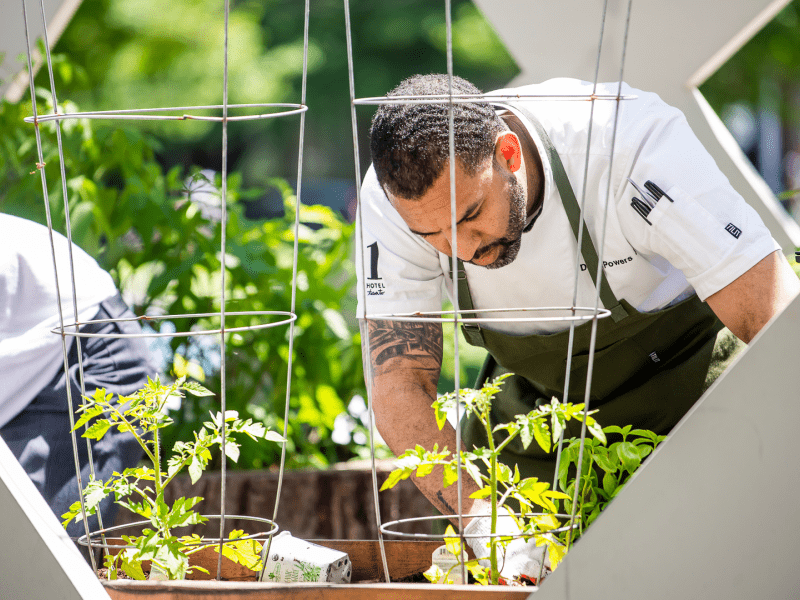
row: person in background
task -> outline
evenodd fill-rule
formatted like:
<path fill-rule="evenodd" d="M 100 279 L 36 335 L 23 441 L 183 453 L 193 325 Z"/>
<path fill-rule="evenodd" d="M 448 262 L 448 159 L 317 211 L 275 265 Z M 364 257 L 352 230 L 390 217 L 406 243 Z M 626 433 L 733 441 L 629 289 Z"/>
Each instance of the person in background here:
<path fill-rule="evenodd" d="M 65 374 L 62 338 L 51 329 L 60 326 L 51 241 L 47 227 L 18 217 L 0 214 L 0 436 L 17 458 L 57 517 L 61 517 L 79 497 L 68 410 L 74 413 L 82 402 L 78 358 L 81 351 L 86 396 L 103 387 L 112 394 L 131 395 L 158 374 L 143 338 L 79 338 L 66 336 L 69 370 Z M 135 317 L 120 296 L 111 277 L 85 252 L 73 244 L 72 250 L 79 322 Z M 141 458 L 142 450 L 131 434 L 114 431 L 92 444 L 95 477 L 106 481 L 113 472 L 136 466 Z M 74 323 L 68 240 L 54 231 L 53 240 L 58 268 L 58 281 L 64 324 Z M 79 328 L 81 332 L 105 334 L 134 334 L 142 332 L 139 322 L 88 323 Z M 90 479 L 86 440 L 80 436 L 83 428 L 76 432 L 82 484 L 86 486 Z M 100 506 L 104 527 L 113 525 L 117 507 L 109 497 Z M 84 524 L 72 522 L 66 530 L 74 538 L 84 534 Z M 98 519 L 94 515 L 88 519 L 90 531 L 98 529 Z M 68 403 L 67 388 L 71 391 L 72 407 Z"/>

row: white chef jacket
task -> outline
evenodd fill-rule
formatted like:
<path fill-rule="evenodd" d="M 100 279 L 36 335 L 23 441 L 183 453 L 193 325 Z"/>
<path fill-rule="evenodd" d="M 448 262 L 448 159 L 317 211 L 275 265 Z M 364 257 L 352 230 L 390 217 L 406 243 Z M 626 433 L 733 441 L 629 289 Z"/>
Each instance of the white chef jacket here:
<path fill-rule="evenodd" d="M 603 260 L 605 274 L 617 299 L 625 299 L 640 312 L 655 312 L 696 293 L 703 300 L 729 284 L 779 247 L 755 211 L 737 194 L 693 133 L 681 111 L 664 103 L 657 95 L 622 85 L 622 94 L 636 99 L 621 100 L 617 128 L 614 136 L 615 101 L 595 101 L 588 165 L 584 219 L 600 256 L 603 218 L 608 204 Z M 428 242 L 411 232 L 384 194 L 371 166 L 362 185 L 356 262 L 358 274 L 359 317 L 441 310 L 442 289 L 452 298 L 450 258 L 436 251 Z M 538 148 L 544 169 L 544 200 L 542 212 L 529 232 L 523 234 L 517 260 L 504 267 L 492 270 L 464 263 L 475 309 L 572 306 L 577 245 L 553 178 L 551 163 L 534 128 L 517 112 Z M 559 155 L 579 202 L 582 194 L 591 105 L 588 101 L 518 100 L 510 103 L 511 108 L 522 105 L 539 120 Z M 593 84 L 572 79 L 561 78 L 515 89 L 499 90 L 493 94 L 554 94 L 589 95 Z M 640 197 L 626 178 L 630 177 L 641 186 L 651 179 L 675 201 L 662 198 L 648 216 L 649 224 L 631 207 L 631 197 Z M 547 334 L 567 329 L 568 321 L 492 323 L 483 326 L 509 334 Z M 582 259 L 578 277 L 577 306 L 594 307 L 596 291 Z M 561 313 L 516 312 L 481 315 L 496 317 L 565 316 Z M 599 84 L 598 95 L 617 95 L 618 83 Z"/>
<path fill-rule="evenodd" d="M 50 237 L 47 228 L 39 224 L 13 216 L 0 214 L 0 428 L 24 409 L 64 366 L 61 336 L 50 331 L 60 325 Z M 97 313 L 99 304 L 117 293 L 113 280 L 88 254 L 73 244 L 73 256 L 79 321 L 91 320 Z M 64 324 L 74 323 L 73 300 L 69 261 L 68 242 L 63 235 L 53 232 Z M 68 349 L 74 341 L 73 336 L 67 336 Z"/>

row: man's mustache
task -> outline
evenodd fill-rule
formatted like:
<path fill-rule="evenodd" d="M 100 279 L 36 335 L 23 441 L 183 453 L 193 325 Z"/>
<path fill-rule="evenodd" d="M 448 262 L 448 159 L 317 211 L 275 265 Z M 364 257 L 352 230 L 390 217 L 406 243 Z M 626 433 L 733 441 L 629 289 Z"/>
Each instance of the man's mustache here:
<path fill-rule="evenodd" d="M 501 239 L 491 243 L 478 249 L 473 256 L 473 257 L 469 262 L 474 262 L 475 260 L 479 260 L 486 255 L 494 250 L 495 248 L 500 247 L 507 249 L 511 247 L 515 242 L 515 240 L 510 240 L 507 238 L 501 238 Z"/>

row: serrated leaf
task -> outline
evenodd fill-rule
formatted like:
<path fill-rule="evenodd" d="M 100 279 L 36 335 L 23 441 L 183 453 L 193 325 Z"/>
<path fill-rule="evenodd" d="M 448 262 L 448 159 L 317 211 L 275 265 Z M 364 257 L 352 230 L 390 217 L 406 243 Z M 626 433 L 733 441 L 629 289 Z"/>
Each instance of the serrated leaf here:
<path fill-rule="evenodd" d="M 452 464 L 444 465 L 443 472 L 443 487 L 448 487 L 453 484 L 457 482 L 458 476 L 457 467 Z"/>
<path fill-rule="evenodd" d="M 483 499 L 488 498 L 491 494 L 491 487 L 483 487 L 470 495 L 469 498 L 474 499 Z"/>
<path fill-rule="evenodd" d="M 423 463 L 418 466 L 416 472 L 416 477 L 424 477 L 430 474 L 434 470 L 434 465 L 429 463 Z"/>
<path fill-rule="evenodd" d="M 458 557 L 461 553 L 461 549 L 460 538 L 452 525 L 448 524 L 443 539 L 444 540 L 448 551 L 456 557 Z"/>
<path fill-rule="evenodd" d="M 566 554 L 567 550 L 566 546 L 562 545 L 557 542 L 550 542 L 547 544 L 548 554 L 550 561 L 551 569 L 555 570 L 562 561 Z"/>
<path fill-rule="evenodd" d="M 586 417 L 587 428 L 592 434 L 596 438 L 605 445 L 608 442 L 602 428 L 594 419 L 590 417 Z"/>
<path fill-rule="evenodd" d="M 192 381 L 186 381 L 181 387 L 191 394 L 198 397 L 211 396 L 216 395 L 199 383 Z"/>
<path fill-rule="evenodd" d="M 111 422 L 107 419 L 100 419 L 87 428 L 82 437 L 90 439 L 94 439 L 98 440 L 102 439 L 111 426 Z"/>
<path fill-rule="evenodd" d="M 401 479 L 403 469 L 396 469 L 392 471 L 384 482 L 380 489 L 382 491 L 389 489 L 395 486 Z"/>
<path fill-rule="evenodd" d="M 104 413 L 104 407 L 95 405 L 91 407 L 84 411 L 80 417 L 76 422 L 73 428 L 73 432 L 74 431 L 86 424 L 90 420 Z"/>
<path fill-rule="evenodd" d="M 195 484 L 200 478 L 203 472 L 203 468 L 197 457 L 194 457 L 189 465 L 188 470 L 192 484 Z"/>
<path fill-rule="evenodd" d="M 234 443 L 227 439 L 225 446 L 225 453 L 227 457 L 235 463 L 237 462 L 240 455 L 240 449 L 238 444 Z"/>

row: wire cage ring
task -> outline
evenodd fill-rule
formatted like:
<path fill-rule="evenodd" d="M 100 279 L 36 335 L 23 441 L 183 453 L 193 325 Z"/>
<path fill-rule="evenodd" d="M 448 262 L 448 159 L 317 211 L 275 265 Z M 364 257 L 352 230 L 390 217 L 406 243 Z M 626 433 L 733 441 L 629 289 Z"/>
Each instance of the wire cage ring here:
<path fill-rule="evenodd" d="M 478 309 L 439 311 L 431 311 L 408 313 L 390 313 L 366 315 L 366 319 L 412 322 L 422 322 L 451 323 L 455 321 L 465 324 L 504 323 L 519 322 L 582 322 L 605 318 L 611 316 L 611 311 L 606 308 L 577 307 L 539 307 Z M 563 311 L 571 314 L 564 316 L 557 316 L 537 317 L 533 316 L 517 317 L 462 317 L 463 314 L 492 314 L 514 312 L 520 313 L 533 312 L 546 312 L 549 311 Z M 577 312 L 586 313 L 578 316 Z"/>
<path fill-rule="evenodd" d="M 390 528 L 399 525 L 446 519 L 453 520 L 460 518 L 488 517 L 492 515 L 488 514 L 450 515 L 435 515 L 400 519 L 384 523 L 380 527 L 381 533 L 399 537 L 422 540 L 442 540 L 446 537 L 457 537 L 467 539 L 509 537 L 515 538 L 528 537 L 536 534 L 525 534 L 521 532 L 517 534 L 500 533 L 458 534 L 451 536 L 444 534 L 410 533 L 390 530 Z M 538 535 L 555 534 L 566 532 L 577 527 L 580 517 L 576 516 L 575 522 L 558 528 L 543 531 Z M 569 520 L 572 516 L 567 514 L 535 513 L 525 513 L 534 516 L 546 515 Z M 498 518 L 509 517 L 508 513 L 498 516 Z M 516 512 L 513 516 L 520 517 L 522 513 Z"/>
<path fill-rule="evenodd" d="M 164 107 L 140 109 L 127 109 L 103 111 L 93 111 L 70 113 L 59 113 L 27 117 L 23 120 L 27 123 L 41 123 L 51 121 L 59 122 L 69 120 L 87 119 L 96 120 L 129 120 L 142 121 L 151 120 L 183 121 L 187 120 L 223 122 L 248 121 L 284 117 L 305 113 L 308 109 L 307 105 L 292 103 L 264 103 L 260 104 L 239 104 L 213 105 L 175 107 Z M 284 109 L 277 112 L 232 116 L 217 116 L 186 114 L 186 111 L 197 111 L 220 110 L 224 108 L 231 109 L 258 108 L 279 108 Z M 159 114 L 171 111 L 183 112 L 177 115 Z"/>
<path fill-rule="evenodd" d="M 297 319 L 297 314 L 287 311 L 235 311 L 233 312 L 225 312 L 225 316 L 281 316 L 286 317 L 275 322 L 236 327 L 193 331 L 124 333 L 94 333 L 73 330 L 74 328 L 92 324 L 102 324 L 124 322 L 143 322 L 173 319 L 220 317 L 220 312 L 170 315 L 147 316 L 89 320 L 76 323 L 65 324 L 62 332 L 61 326 L 52 328 L 51 332 L 60 335 L 85 338 L 136 338 L 159 337 L 188 337 L 229 333 L 266 329 L 292 323 Z M 73 328 L 72 332 L 66 329 Z"/>
<path fill-rule="evenodd" d="M 110 537 L 106 534 L 134 527 L 141 527 L 145 525 L 153 525 L 149 519 L 97 530 L 81 536 L 75 541 L 82 546 L 100 547 L 107 549 L 115 549 L 134 548 L 135 546 L 120 544 L 108 544 L 109 541 L 125 542 L 121 537 Z M 259 541 L 267 539 L 279 531 L 279 526 L 273 520 L 260 517 L 225 514 L 224 519 L 243 520 L 269 525 L 269 530 L 235 538 L 205 538 L 201 541 L 186 543 L 185 546 L 199 546 L 216 545 L 233 541 L 254 540 Z M 210 521 L 222 519 L 222 515 L 200 515 Z M 96 538 L 104 538 L 106 542 L 101 542 Z"/>

